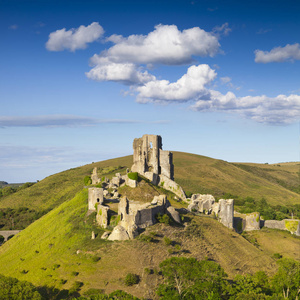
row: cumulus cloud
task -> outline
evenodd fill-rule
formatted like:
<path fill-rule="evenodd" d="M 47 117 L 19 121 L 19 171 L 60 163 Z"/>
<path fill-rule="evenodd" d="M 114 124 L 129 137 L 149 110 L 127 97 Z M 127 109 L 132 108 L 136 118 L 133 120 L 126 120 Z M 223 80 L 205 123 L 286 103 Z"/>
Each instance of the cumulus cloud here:
<path fill-rule="evenodd" d="M 258 50 L 255 51 L 255 62 L 258 63 L 285 62 L 288 61 L 300 60 L 300 44 L 296 43 L 292 45 L 288 44 L 284 47 L 278 47 L 274 48 L 270 51 L 266 51 Z"/>
<path fill-rule="evenodd" d="M 214 56 L 219 50 L 220 45 L 216 36 L 197 27 L 192 28 L 181 31 L 174 25 L 157 25 L 153 31 L 146 35 L 131 35 L 127 38 L 120 35 L 112 35 L 105 40 L 114 43 L 113 46 L 99 54 L 95 54 L 90 60 L 92 68 L 86 75 L 88 78 L 99 81 L 114 81 L 121 82 L 128 85 L 143 85 L 149 82 L 153 85 L 154 80 L 158 84 L 155 77 L 142 67 L 141 65 L 151 66 L 159 64 L 168 65 L 180 65 L 190 63 L 194 60 L 194 56 Z"/>
<path fill-rule="evenodd" d="M 268 97 L 264 95 L 260 96 L 253 96 L 237 97 L 231 91 L 224 95 L 217 91 L 210 90 L 207 98 L 198 100 L 191 108 L 197 111 L 225 111 L 233 113 L 237 113 L 260 123 L 277 124 L 287 124 L 297 122 L 300 117 L 300 95 L 279 95 L 275 97 Z"/>
<path fill-rule="evenodd" d="M 127 85 L 142 84 L 152 80 L 155 80 L 155 76 L 151 75 L 146 71 L 141 71 L 141 68 L 138 68 L 135 64 L 131 63 L 105 63 L 103 64 L 98 64 L 88 72 L 86 74 L 87 77 L 93 80 L 102 81 L 115 81 L 120 82 Z"/>
<path fill-rule="evenodd" d="M 186 74 L 183 75 L 180 79 L 173 83 L 171 83 L 167 80 L 155 80 L 147 82 L 145 85 L 136 88 L 137 93 L 138 91 L 137 101 L 145 103 L 146 102 L 177 101 L 186 101 L 197 98 L 201 95 L 206 92 L 205 85 L 209 84 L 215 77 L 216 75 L 215 71 L 211 69 L 208 65 L 204 64 L 202 65 L 189 67 Z"/>
<path fill-rule="evenodd" d="M 105 123 L 124 124 L 147 123 L 144 121 L 139 120 L 117 119 L 98 119 L 94 118 L 77 116 L 67 115 L 47 115 L 45 116 L 30 116 L 26 117 L 14 116 L 0 116 L 0 127 L 4 128 L 7 127 L 71 127 L 88 126 L 92 126 Z M 158 120 L 150 123 L 166 123 L 169 121 L 163 120 Z"/>
<path fill-rule="evenodd" d="M 191 28 L 181 31 L 174 25 L 156 25 L 155 30 L 146 35 L 131 35 L 126 38 L 119 35 L 113 35 L 107 39 L 115 44 L 107 50 L 103 51 L 98 55 L 94 55 L 90 61 L 95 65 L 109 62 L 116 63 L 155 64 L 179 65 L 193 62 L 193 56 L 213 56 L 218 52 L 220 45 L 216 36 L 198 27 Z"/>
<path fill-rule="evenodd" d="M 249 118 L 257 122 L 271 124 L 287 124 L 297 122 L 300 117 L 300 96 L 295 94 L 289 95 L 279 95 L 275 97 L 269 97 L 265 95 L 259 96 L 253 96 L 237 97 L 234 93 L 230 92 L 223 94 L 218 91 L 208 88 L 216 78 L 216 72 L 207 65 L 203 65 L 193 66 L 189 67 L 186 73 L 179 79 L 172 83 L 167 80 L 156 80 L 150 81 L 143 85 L 134 88 L 137 95 L 136 98 L 137 102 L 144 103 L 149 102 L 162 103 L 195 102 L 190 104 L 190 108 L 196 111 L 211 112 L 220 111 L 239 114 L 243 117 Z M 222 77 L 221 80 L 224 84 L 231 84 L 231 77 Z"/>
<path fill-rule="evenodd" d="M 46 48 L 50 51 L 62 51 L 67 49 L 73 52 L 78 49 L 85 49 L 88 43 L 94 42 L 102 36 L 104 32 L 103 28 L 99 24 L 98 22 L 94 22 L 86 27 L 82 25 L 79 28 L 67 30 L 64 28 L 51 33 L 50 32 L 49 38 L 46 44 Z"/>

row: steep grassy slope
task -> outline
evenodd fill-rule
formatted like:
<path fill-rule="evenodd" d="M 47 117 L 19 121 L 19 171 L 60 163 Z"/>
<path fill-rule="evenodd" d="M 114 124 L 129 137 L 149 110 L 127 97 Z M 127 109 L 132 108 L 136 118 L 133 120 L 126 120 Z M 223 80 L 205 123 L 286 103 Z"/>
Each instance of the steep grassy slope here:
<path fill-rule="evenodd" d="M 174 152 L 175 180 L 182 186 L 185 191 L 196 193 L 208 193 L 212 194 L 216 197 L 222 197 L 223 194 L 228 193 L 239 196 L 244 197 L 250 196 L 257 199 L 265 197 L 270 204 L 291 204 L 300 203 L 300 195 L 292 191 L 291 188 L 299 189 L 299 164 L 280 164 L 282 167 L 257 164 L 234 164 L 202 156 L 186 153 L 178 152 Z M 28 188 L 11 195 L 0 198 L 0 208 L 11 207 L 11 208 L 24 207 L 29 207 L 36 210 L 45 210 L 54 208 L 65 201 L 74 197 L 76 193 L 82 189 L 83 185 L 83 179 L 86 175 L 90 175 L 93 167 L 103 168 L 108 166 L 117 167 L 131 167 L 132 163 L 132 156 L 118 158 L 95 163 L 72 169 L 50 176 Z M 120 169 L 124 173 L 126 168 Z"/>
<path fill-rule="evenodd" d="M 120 288 L 139 297 L 153 297 L 156 286 L 161 279 L 157 273 L 147 274 L 144 269 L 149 268 L 158 270 L 159 263 L 168 257 L 175 256 L 181 256 L 212 259 L 221 264 L 231 279 L 236 274 L 251 273 L 260 270 L 264 270 L 270 274 L 275 273 L 276 265 L 270 250 L 265 251 L 262 241 L 260 249 L 253 245 L 241 236 L 230 230 L 212 218 L 189 215 L 185 216 L 187 223 L 186 227 L 170 226 L 163 224 L 157 224 L 148 228 L 144 234 L 154 236 L 154 242 L 147 243 L 139 239 L 121 242 L 114 242 L 104 241 L 100 239 L 103 230 L 96 227 L 93 223 L 94 214 L 86 218 L 87 206 L 87 191 L 83 190 L 71 200 L 65 202 L 29 226 L 16 236 L 0 247 L 0 257 L 1 273 L 34 283 L 36 285 L 43 285 L 54 286 L 61 289 L 70 289 L 76 280 L 83 283 L 82 291 L 92 288 L 104 289 L 107 293 Z M 139 285 L 132 287 L 126 287 L 123 283 L 124 276 L 130 272 L 140 275 L 141 281 Z M 291 241 L 299 245 L 299 240 L 287 234 L 284 239 L 280 234 L 277 241 Z M 166 245 L 163 237 L 168 237 L 173 241 L 173 245 Z M 91 240 L 91 233 L 93 229 L 97 236 L 95 240 Z M 285 252 L 286 257 L 290 257 L 289 253 Z M 268 232 L 263 233 L 268 237 Z M 267 239 L 262 236 L 263 241 Z"/>

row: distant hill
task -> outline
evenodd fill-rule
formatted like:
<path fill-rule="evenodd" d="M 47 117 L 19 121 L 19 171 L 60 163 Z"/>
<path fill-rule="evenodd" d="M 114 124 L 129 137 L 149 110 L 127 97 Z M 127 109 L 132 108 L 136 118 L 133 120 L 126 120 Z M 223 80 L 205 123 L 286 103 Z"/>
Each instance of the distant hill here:
<path fill-rule="evenodd" d="M 181 185 L 186 192 L 211 194 L 218 198 L 228 193 L 242 197 L 250 196 L 256 199 L 260 199 L 263 197 L 271 204 L 295 204 L 300 203 L 300 194 L 295 192 L 299 190 L 299 163 L 278 164 L 272 165 L 256 164 L 232 163 L 203 156 L 180 152 L 173 152 L 175 171 L 175 181 Z M 0 208 L 11 208 L 28 207 L 39 211 L 43 211 L 55 208 L 65 201 L 73 198 L 77 192 L 81 190 L 84 184 L 83 180 L 85 176 L 90 175 L 94 167 L 102 168 L 109 167 L 120 168 L 116 171 L 125 173 L 126 167 L 130 168 L 132 164 L 132 155 L 94 163 L 64 171 L 50 176 L 38 182 L 32 186 L 5 197 L 0 198 Z M 106 175 L 111 177 L 115 171 Z"/>

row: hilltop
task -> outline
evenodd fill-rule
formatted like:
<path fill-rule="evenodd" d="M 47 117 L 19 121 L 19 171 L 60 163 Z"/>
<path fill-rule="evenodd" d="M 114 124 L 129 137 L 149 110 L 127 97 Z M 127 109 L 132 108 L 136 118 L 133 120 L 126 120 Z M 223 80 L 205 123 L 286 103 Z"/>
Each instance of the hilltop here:
<path fill-rule="evenodd" d="M 277 164 L 272 165 L 258 164 L 232 163 L 199 155 L 180 152 L 173 152 L 175 181 L 182 186 L 185 192 L 192 193 L 212 194 L 215 198 L 220 198 L 227 194 L 235 195 L 241 197 L 252 197 L 259 200 L 263 197 L 271 204 L 295 204 L 300 203 L 300 199 L 299 188 L 299 163 Z M 133 160 L 131 155 L 128 156 L 107 160 L 67 170 L 50 176 L 25 189 L 23 189 L 13 194 L 0 198 L 0 208 L 10 208 L 29 207 L 38 211 L 53 209 L 65 201 L 74 197 L 83 187 L 83 177 L 90 176 L 94 167 L 106 169 L 105 176 L 112 176 L 116 171 L 125 173 L 126 168 L 130 168 Z M 108 168 L 112 166 L 112 171 Z"/>
<path fill-rule="evenodd" d="M 183 257 L 214 261 L 222 266 L 231 281 L 237 275 L 265 271 L 270 277 L 279 270 L 275 260 L 281 257 L 299 260 L 300 238 L 287 232 L 264 228 L 259 231 L 245 233 L 241 235 L 219 223 L 215 217 L 186 211 L 187 204 L 176 197 L 177 189 L 173 190 L 162 182 L 158 187 L 145 177 L 141 176 L 135 188 L 125 185 L 118 189 L 119 197 L 126 195 L 130 200 L 149 202 L 156 196 L 165 194 L 173 207 L 177 208 L 182 225 L 157 215 L 158 223 L 145 229 L 140 228 L 141 233 L 137 238 L 124 241 L 111 241 L 100 238 L 105 231 L 111 231 L 120 220 L 118 202 L 109 198 L 105 200 L 110 207 L 110 221 L 105 229 L 95 224 L 96 213 L 88 209 L 88 192 L 87 187 L 92 182 L 95 170 L 99 186 L 107 185 L 107 192 L 114 191 L 107 183 L 117 173 L 120 178 L 127 173 L 132 164 L 133 156 L 127 156 L 94 163 L 52 175 L 32 185 L 27 185 L 13 194 L 2 197 L 0 201 L 0 211 L 3 215 L 7 209 L 15 212 L 14 220 L 28 214 L 28 221 L 33 222 L 22 231 L 0 247 L 0 261 L 2 274 L 31 282 L 35 285 L 62 290 L 80 290 L 81 294 L 90 289 L 97 289 L 107 293 L 120 289 L 139 297 L 156 298 L 155 292 L 162 279 L 159 269 L 159 264 L 166 259 L 172 257 Z M 212 194 L 216 199 L 233 195 L 250 210 L 255 201 L 264 198 L 260 203 L 268 209 L 265 203 L 290 205 L 299 203 L 297 163 L 272 165 L 229 163 L 224 161 L 187 153 L 174 152 L 173 156 L 175 181 L 182 186 L 188 196 L 193 193 Z M 141 281 L 133 287 L 124 284 L 124 278 L 130 273 L 138 275 Z M 170 153 L 166 151 L 161 154 L 168 158 Z M 102 207 L 98 213 L 102 216 Z M 95 208 L 100 208 L 100 201 Z"/>

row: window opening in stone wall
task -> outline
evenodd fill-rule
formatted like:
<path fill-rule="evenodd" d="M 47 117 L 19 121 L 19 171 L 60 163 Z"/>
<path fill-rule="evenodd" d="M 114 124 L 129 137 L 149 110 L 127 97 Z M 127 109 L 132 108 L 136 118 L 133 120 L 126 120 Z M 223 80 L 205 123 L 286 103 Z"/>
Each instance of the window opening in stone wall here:
<path fill-rule="evenodd" d="M 98 197 L 97 200 L 98 204 L 100 201 L 100 199 Z"/>
<path fill-rule="evenodd" d="M 150 142 L 150 149 L 154 148 L 153 147 L 152 142 Z"/>

